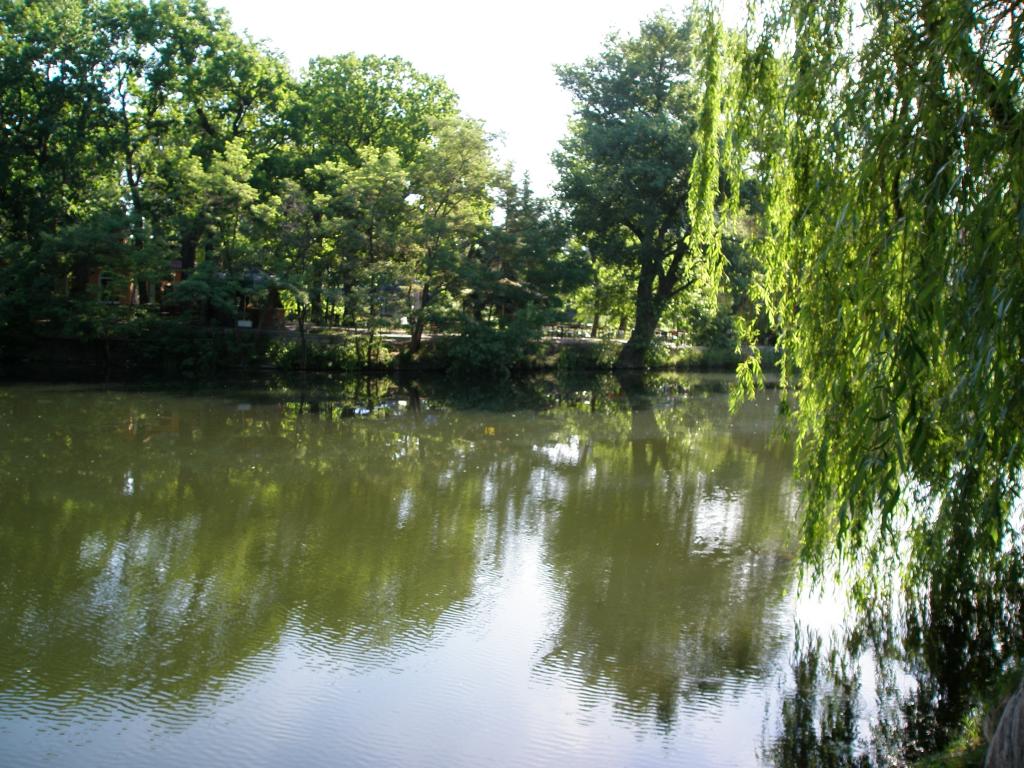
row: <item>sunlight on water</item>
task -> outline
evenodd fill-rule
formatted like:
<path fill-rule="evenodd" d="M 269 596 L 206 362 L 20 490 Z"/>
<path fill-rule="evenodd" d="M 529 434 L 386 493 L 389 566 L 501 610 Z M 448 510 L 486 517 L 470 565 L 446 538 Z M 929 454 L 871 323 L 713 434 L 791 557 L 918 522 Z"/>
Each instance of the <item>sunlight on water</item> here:
<path fill-rule="evenodd" d="M 0 526 L 0 750 L 4 765 L 551 765 L 752 765 L 777 721 L 794 624 L 795 491 L 789 450 L 773 436 L 774 408 L 769 396 L 730 416 L 725 393 L 669 377 L 638 398 L 611 380 L 575 393 L 519 392 L 515 404 L 481 410 L 450 395 L 377 384 L 377 390 L 276 397 L 246 393 L 209 396 L 60 387 L 11 387 L 0 401 L 0 489 L 5 516 Z"/>

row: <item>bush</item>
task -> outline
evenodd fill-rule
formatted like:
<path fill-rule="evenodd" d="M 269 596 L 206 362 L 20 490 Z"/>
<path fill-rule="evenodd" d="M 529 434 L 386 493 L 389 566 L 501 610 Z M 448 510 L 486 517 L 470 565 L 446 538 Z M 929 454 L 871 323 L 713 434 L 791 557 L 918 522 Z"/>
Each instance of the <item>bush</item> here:
<path fill-rule="evenodd" d="M 304 366 L 301 341 L 273 342 L 266 351 L 266 361 L 279 370 L 286 371 L 308 370 L 313 371 L 353 371 L 361 368 L 364 355 L 362 347 L 357 340 L 346 339 L 336 341 L 324 342 L 308 340 Z"/>
<path fill-rule="evenodd" d="M 561 347 L 557 355 L 555 366 L 559 371 L 578 371 L 611 370 L 621 349 L 621 345 L 607 341 L 566 344 Z"/>
<path fill-rule="evenodd" d="M 233 320 L 236 310 L 236 300 L 239 289 L 237 281 L 217 272 L 212 262 L 202 262 L 188 278 L 174 286 L 168 294 L 164 302 L 165 306 L 176 309 L 191 321 L 204 325 L 212 319 L 225 324 Z"/>
<path fill-rule="evenodd" d="M 111 361 L 125 368 L 157 371 L 189 378 L 198 378 L 223 371 L 251 367 L 259 363 L 264 351 L 260 340 L 249 336 L 233 334 L 218 328 L 198 328 L 183 324 L 180 320 L 147 313 L 141 313 L 120 328 L 114 341 L 118 359 Z"/>
<path fill-rule="evenodd" d="M 734 348 L 736 340 L 733 317 L 732 313 L 723 311 L 712 314 L 695 307 L 688 315 L 686 319 L 686 337 L 690 344 L 713 348 Z"/>
<path fill-rule="evenodd" d="M 547 319 L 545 313 L 532 306 L 528 306 L 516 314 L 506 327 L 500 328 L 487 323 L 466 318 L 462 318 L 458 336 L 444 340 L 441 352 L 447 360 L 449 373 L 463 375 L 507 376 L 512 369 L 526 364 L 539 350 L 543 327 Z"/>

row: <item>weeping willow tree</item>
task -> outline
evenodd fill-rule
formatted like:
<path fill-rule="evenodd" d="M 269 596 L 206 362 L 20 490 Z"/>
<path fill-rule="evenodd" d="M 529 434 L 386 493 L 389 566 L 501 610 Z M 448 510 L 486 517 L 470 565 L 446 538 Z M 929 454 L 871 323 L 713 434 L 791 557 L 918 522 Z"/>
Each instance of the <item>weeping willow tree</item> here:
<path fill-rule="evenodd" d="M 730 133 L 743 161 L 756 170 L 767 205 L 758 250 L 763 267 L 754 296 L 779 333 L 783 384 L 790 392 L 805 497 L 804 554 L 817 576 L 838 562 L 866 607 L 889 588 L 879 574 L 898 574 L 912 626 L 943 627 L 961 652 L 933 648 L 937 663 L 958 665 L 983 646 L 999 657 L 1020 649 L 1024 573 L 1021 534 L 1024 434 L 1024 121 L 1022 95 L 1023 5 L 1010 3 L 925 0 L 794 0 L 761 8 L 757 32 L 752 31 Z M 756 353 L 741 366 L 741 382 L 756 386 L 761 369 Z"/>

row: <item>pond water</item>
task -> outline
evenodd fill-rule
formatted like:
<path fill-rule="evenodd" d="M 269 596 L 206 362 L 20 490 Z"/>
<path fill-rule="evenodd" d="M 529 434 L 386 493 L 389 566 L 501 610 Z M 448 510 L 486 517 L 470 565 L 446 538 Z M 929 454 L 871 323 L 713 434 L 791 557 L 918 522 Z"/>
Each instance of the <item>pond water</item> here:
<path fill-rule="evenodd" d="M 775 396 L 769 392 L 730 415 L 725 379 L 674 376 L 650 379 L 637 390 L 609 377 L 567 387 L 545 379 L 472 393 L 386 380 L 330 383 L 314 387 L 181 393 L 123 388 L 20 385 L 0 389 L 0 762 L 8 766 L 35 765 L 660 765 L 747 766 L 768 760 L 783 725 L 786 680 L 792 678 L 797 498 L 790 449 L 777 433 Z"/>

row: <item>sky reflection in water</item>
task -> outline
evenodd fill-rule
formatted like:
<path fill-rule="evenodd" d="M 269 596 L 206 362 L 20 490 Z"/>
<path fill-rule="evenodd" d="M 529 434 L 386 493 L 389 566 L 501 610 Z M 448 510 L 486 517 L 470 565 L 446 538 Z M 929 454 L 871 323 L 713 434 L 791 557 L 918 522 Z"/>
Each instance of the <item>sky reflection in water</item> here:
<path fill-rule="evenodd" d="M 755 761 L 780 707 L 778 682 L 790 653 L 795 504 L 789 449 L 774 436 L 775 406 L 770 394 L 730 416 L 722 387 L 702 379 L 667 377 L 636 393 L 607 378 L 567 392 L 543 381 L 522 388 L 513 403 L 422 386 L 358 382 L 303 395 L 181 394 L 17 385 L 0 391 L 0 646 L 0 752 L 11 765 L 272 764 L 653 764 L 748 765 Z"/>

